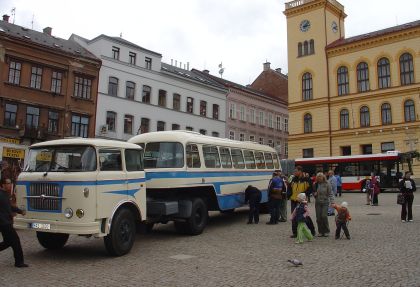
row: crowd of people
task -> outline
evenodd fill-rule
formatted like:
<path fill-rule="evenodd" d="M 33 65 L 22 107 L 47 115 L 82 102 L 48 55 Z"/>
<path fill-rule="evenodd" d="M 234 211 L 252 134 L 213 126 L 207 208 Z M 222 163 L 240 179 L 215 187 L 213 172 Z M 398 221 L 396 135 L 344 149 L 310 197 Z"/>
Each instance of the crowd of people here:
<path fill-rule="evenodd" d="M 279 171 L 274 172 L 268 186 L 268 205 L 270 213 L 270 219 L 266 224 L 273 225 L 287 221 L 287 201 L 290 199 L 292 228 L 292 238 L 297 238 L 296 243 L 303 243 L 304 237 L 311 241 L 316 234 L 314 225 L 310 214 L 308 204 L 313 196 L 315 203 L 315 212 L 317 228 L 319 237 L 329 237 L 330 231 L 328 216 L 335 216 L 336 231 L 335 232 L 335 238 L 340 239 L 342 230 L 347 239 L 351 239 L 348 227 L 348 223 L 351 219 L 348 207 L 348 203 L 344 201 L 340 204 L 335 203 L 335 199 L 342 196 L 342 180 L 340 175 L 331 170 L 324 172 L 319 172 L 311 178 L 308 173 L 304 172 L 300 166 L 297 166 L 293 174 L 288 177 L 284 175 Z M 404 177 L 399 183 L 400 194 L 403 199 L 401 213 L 401 222 L 413 222 L 412 208 L 416 186 L 411 176 L 411 172 L 406 172 Z M 261 191 L 250 185 L 246 190 L 246 202 L 249 202 L 250 210 L 248 224 L 259 223 L 259 207 L 261 199 Z M 380 192 L 380 182 L 373 172 L 371 176 L 362 181 L 362 186 L 363 192 L 366 192 L 368 205 L 377 206 Z"/>

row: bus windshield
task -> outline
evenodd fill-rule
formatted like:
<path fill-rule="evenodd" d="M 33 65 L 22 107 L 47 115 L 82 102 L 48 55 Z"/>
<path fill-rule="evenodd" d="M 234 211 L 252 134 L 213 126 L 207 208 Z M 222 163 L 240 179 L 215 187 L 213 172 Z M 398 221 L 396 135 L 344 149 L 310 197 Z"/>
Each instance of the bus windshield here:
<path fill-rule="evenodd" d="M 97 167 L 96 152 L 94 148 L 90 146 L 78 146 L 66 145 L 64 146 L 54 146 L 31 148 L 29 154 L 29 159 L 25 169 L 26 172 L 76 172 L 95 171 Z"/>

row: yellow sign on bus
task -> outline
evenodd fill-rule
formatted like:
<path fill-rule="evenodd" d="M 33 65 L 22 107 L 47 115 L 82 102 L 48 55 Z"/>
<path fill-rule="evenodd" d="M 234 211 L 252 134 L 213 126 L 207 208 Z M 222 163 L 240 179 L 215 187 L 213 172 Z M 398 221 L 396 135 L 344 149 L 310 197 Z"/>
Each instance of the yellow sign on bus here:
<path fill-rule="evenodd" d="M 24 159 L 25 155 L 25 150 L 21 149 L 17 149 L 13 148 L 3 147 L 3 150 L 2 157 L 15 158 L 20 159 Z"/>
<path fill-rule="evenodd" d="M 38 161 L 51 161 L 52 155 L 52 153 L 50 152 L 41 152 L 37 154 L 36 159 Z"/>

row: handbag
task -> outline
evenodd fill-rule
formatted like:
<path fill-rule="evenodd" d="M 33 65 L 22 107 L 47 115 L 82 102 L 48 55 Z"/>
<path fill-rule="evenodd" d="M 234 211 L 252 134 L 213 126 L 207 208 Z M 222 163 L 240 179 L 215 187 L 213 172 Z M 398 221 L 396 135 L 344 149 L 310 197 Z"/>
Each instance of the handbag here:
<path fill-rule="evenodd" d="M 397 199 L 397 204 L 401 205 L 405 204 L 405 196 L 402 194 L 398 194 Z"/>

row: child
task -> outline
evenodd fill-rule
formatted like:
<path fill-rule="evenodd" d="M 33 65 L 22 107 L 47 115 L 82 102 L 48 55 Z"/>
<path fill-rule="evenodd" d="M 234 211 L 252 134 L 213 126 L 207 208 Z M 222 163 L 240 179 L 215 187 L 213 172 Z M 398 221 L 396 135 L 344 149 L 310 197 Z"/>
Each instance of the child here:
<path fill-rule="evenodd" d="M 347 239 L 350 240 L 350 235 L 347 226 L 347 222 L 352 219 L 351 218 L 348 208 L 348 203 L 346 202 L 342 202 L 341 206 L 336 204 L 332 204 L 332 207 L 336 209 L 338 213 L 336 217 L 336 227 L 337 227 L 335 235 L 335 239 L 339 239 L 340 237 L 341 229 L 343 229 Z"/>
<path fill-rule="evenodd" d="M 296 243 L 303 243 L 303 240 L 305 236 L 308 240 L 308 241 L 312 241 L 313 237 L 309 230 L 307 229 L 306 224 L 306 219 L 309 215 L 309 209 L 307 205 L 306 197 L 305 193 L 300 193 L 297 197 L 297 201 L 299 202 L 298 206 L 295 208 L 291 216 L 292 221 L 296 219 L 297 223 L 298 223 L 297 230 L 297 239 Z"/>

